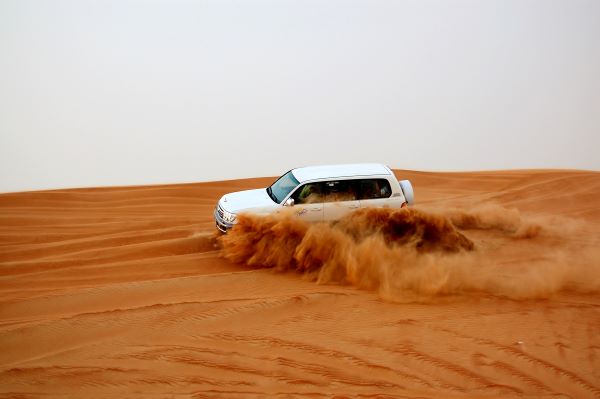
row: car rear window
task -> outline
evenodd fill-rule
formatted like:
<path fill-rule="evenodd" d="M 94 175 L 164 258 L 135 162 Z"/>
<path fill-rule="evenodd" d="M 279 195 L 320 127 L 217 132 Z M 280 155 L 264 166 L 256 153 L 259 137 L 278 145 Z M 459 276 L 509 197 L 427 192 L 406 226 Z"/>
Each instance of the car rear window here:
<path fill-rule="evenodd" d="M 390 184 L 387 179 L 365 179 L 358 182 L 358 195 L 361 200 L 373 199 L 386 198 L 390 197 L 392 192 Z"/>
<path fill-rule="evenodd" d="M 325 183 L 326 191 L 325 202 L 331 202 L 352 201 L 357 200 L 356 180 L 340 180 L 338 181 L 329 181 Z"/>

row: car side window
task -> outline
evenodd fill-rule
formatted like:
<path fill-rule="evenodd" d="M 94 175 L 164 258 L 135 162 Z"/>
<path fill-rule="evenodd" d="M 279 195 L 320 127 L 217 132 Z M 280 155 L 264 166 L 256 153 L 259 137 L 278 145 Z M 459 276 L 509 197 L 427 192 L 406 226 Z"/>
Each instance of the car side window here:
<path fill-rule="evenodd" d="M 387 179 L 364 179 L 359 182 L 359 198 L 362 200 L 384 198 L 390 197 L 392 192 L 391 187 Z"/>
<path fill-rule="evenodd" d="M 295 191 L 291 197 L 294 199 L 294 204 L 303 204 L 318 203 L 323 202 L 324 198 L 323 187 L 323 183 L 308 183 L 301 186 Z"/>
<path fill-rule="evenodd" d="M 340 180 L 338 181 L 329 181 L 325 183 L 325 187 L 327 191 L 325 197 L 325 202 L 331 202 L 352 201 L 357 200 L 357 193 L 355 181 L 351 180 Z"/>

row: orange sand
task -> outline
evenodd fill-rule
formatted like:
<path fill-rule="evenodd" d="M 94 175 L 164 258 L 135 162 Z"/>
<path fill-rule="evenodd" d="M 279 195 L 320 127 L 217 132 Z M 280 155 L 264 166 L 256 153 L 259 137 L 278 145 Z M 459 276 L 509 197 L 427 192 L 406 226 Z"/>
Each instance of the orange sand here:
<path fill-rule="evenodd" d="M 216 242 L 212 212 L 218 197 L 230 191 L 267 186 L 271 178 L 183 185 L 63 190 L 0 195 L 0 397 L 333 397 L 548 397 L 600 398 L 600 302 L 598 249 L 600 245 L 600 173 L 571 171 L 507 171 L 468 173 L 434 173 L 397 171 L 398 176 L 412 181 L 420 209 L 438 209 L 474 242 L 483 275 L 494 266 L 503 279 L 451 277 L 449 285 L 414 300 L 402 296 L 403 284 L 390 293 L 376 284 L 364 284 L 348 279 L 315 282 L 315 276 L 289 270 L 284 272 L 228 261 Z M 541 235 L 534 229 L 502 236 L 484 229 L 473 229 L 470 223 L 478 204 L 496 204 L 512 209 L 527 224 L 543 226 Z M 436 259 L 451 270 L 478 273 L 472 264 L 446 262 L 445 254 Z M 549 265 L 547 270 L 569 279 L 569 285 L 554 276 L 514 273 Z M 504 223 L 513 211 L 500 215 L 500 222 L 488 214 L 485 223 Z"/>

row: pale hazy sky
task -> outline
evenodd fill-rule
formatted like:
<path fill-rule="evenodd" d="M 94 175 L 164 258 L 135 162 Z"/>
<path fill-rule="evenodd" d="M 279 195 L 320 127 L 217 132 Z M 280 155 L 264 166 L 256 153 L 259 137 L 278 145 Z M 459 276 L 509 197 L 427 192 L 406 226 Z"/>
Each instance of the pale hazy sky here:
<path fill-rule="evenodd" d="M 201 181 L 280 174 L 293 167 L 314 164 L 370 161 L 385 163 L 392 167 L 425 170 L 472 170 L 518 168 L 557 168 L 600 169 L 600 0 L 381 1 L 375 0 L 172 1 L 82 0 L 56 1 L 0 0 L 0 191 L 87 186 Z"/>

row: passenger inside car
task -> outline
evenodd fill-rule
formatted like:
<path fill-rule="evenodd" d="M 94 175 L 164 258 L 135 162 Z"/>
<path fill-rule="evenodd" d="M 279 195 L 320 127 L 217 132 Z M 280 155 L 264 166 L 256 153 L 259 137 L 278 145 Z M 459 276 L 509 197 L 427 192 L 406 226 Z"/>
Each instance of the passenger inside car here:
<path fill-rule="evenodd" d="M 323 202 L 322 187 L 322 183 L 310 183 L 305 185 L 296 191 L 292 197 L 295 204 L 306 204 Z"/>

